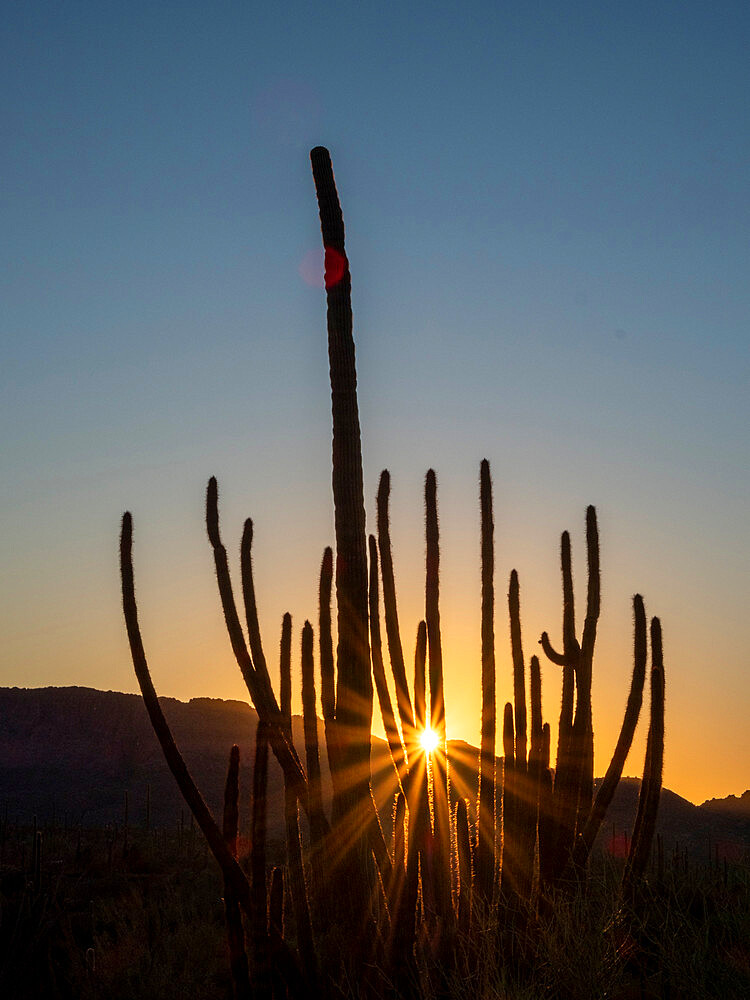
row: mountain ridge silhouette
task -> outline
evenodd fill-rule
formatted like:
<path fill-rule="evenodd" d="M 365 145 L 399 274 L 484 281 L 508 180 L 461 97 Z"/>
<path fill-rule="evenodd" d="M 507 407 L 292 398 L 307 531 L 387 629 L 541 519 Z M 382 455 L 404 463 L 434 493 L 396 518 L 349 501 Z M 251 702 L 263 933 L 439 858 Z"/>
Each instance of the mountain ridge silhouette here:
<path fill-rule="evenodd" d="M 33 688 L 0 688 L 0 808 L 7 808 L 9 818 L 29 824 L 35 814 L 40 821 L 92 826 L 123 823 L 125 791 L 129 796 L 129 823 L 135 827 L 145 822 L 145 799 L 149 795 L 152 826 L 174 826 L 187 819 L 186 808 L 162 755 L 140 695 L 77 686 Z M 161 704 L 186 761 L 214 815 L 220 815 L 229 749 L 237 742 L 241 753 L 241 811 L 243 826 L 248 823 L 257 712 L 246 702 L 198 696 L 186 702 L 164 696 Z M 732 862 L 750 856 L 750 791 L 695 805 L 668 789 L 663 789 L 657 826 L 667 852 L 677 844 L 697 859 L 725 857 Z M 603 843 L 630 832 L 635 817 L 640 779 L 623 777 L 599 837 Z M 391 803 L 395 782 L 386 742 L 372 736 L 372 767 L 376 797 L 384 828 L 389 828 Z M 471 799 L 476 793 L 477 748 L 461 740 L 450 740 L 448 749 L 456 792 Z M 273 836 L 283 837 L 283 776 L 272 757 L 269 775 L 269 825 Z M 330 790 L 322 720 L 318 720 L 324 788 Z M 295 743 L 303 750 L 302 718 L 293 718 Z"/>

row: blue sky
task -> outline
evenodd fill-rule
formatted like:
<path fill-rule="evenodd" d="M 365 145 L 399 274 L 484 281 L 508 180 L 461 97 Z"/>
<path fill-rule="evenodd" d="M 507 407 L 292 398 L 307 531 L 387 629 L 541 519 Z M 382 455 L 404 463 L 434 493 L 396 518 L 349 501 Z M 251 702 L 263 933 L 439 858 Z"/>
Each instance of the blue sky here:
<path fill-rule="evenodd" d="M 602 524 L 604 604 L 594 705 L 600 763 L 613 743 L 628 684 L 631 594 L 638 589 L 663 621 L 667 659 L 667 784 L 695 800 L 749 785 L 747 571 L 750 163 L 748 130 L 750 11 L 745 4 L 324 4 L 65 3 L 11 5 L 0 28 L 0 193 L 4 238 L 0 247 L 2 610 L 1 685 L 84 684 L 129 691 L 135 687 L 120 619 L 116 548 L 119 515 L 132 508 L 136 530 L 136 571 L 154 679 L 163 694 L 244 696 L 221 626 L 201 517 L 206 478 L 219 475 L 228 546 L 248 514 L 256 521 L 258 587 L 267 645 L 274 649 L 281 614 L 290 609 L 297 625 L 316 614 L 315 578 L 322 547 L 331 541 L 329 404 L 323 291 L 314 285 L 321 241 L 307 153 L 317 143 L 330 147 L 344 209 L 351 266 L 369 512 L 381 467 L 391 468 L 396 559 L 408 644 L 422 611 L 421 482 L 428 466 L 439 473 L 449 727 L 453 735 L 476 739 L 478 728 L 478 465 L 484 456 L 493 464 L 498 542 L 498 661 L 500 697 L 511 693 L 503 594 L 511 566 L 521 574 L 527 656 L 543 627 L 559 633 L 558 532 L 572 529 L 583 594 L 583 520 L 586 503 L 596 503 Z M 558 678 L 545 672 L 546 715 L 555 722 Z M 639 772 L 638 748 L 627 767 Z"/>

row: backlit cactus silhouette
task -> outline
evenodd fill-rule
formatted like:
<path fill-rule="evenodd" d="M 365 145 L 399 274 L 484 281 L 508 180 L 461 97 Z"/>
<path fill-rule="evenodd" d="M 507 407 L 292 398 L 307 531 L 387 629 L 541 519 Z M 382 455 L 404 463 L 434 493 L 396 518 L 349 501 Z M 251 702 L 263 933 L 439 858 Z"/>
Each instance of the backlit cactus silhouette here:
<path fill-rule="evenodd" d="M 621 732 L 605 776 L 595 796 L 591 686 L 600 597 L 598 528 L 593 506 L 586 511 L 588 582 L 585 620 L 580 642 L 576 635 L 570 537 L 565 532 L 561 544 L 563 591 L 562 653 L 544 632 L 540 641 L 547 658 L 561 674 L 562 695 L 555 768 L 550 768 L 550 726 L 543 719 L 541 667 L 537 656 L 530 657 L 530 716 L 526 706 L 527 672 L 522 643 L 520 582 L 513 569 L 507 597 L 514 700 L 504 706 L 501 763 L 496 756 L 496 703 L 492 481 L 487 460 L 480 465 L 481 594 L 481 736 L 476 783 L 469 800 L 452 786 L 448 755 L 440 618 L 437 483 L 433 469 L 425 478 L 425 614 L 417 629 L 413 686 L 410 692 L 401 636 L 389 520 L 390 474 L 383 471 L 377 493 L 377 536 L 367 538 L 351 305 L 351 282 L 344 242 L 344 225 L 328 152 L 319 146 L 310 153 L 323 235 L 333 427 L 333 487 L 336 550 L 325 549 L 320 570 L 318 633 L 320 698 L 332 792 L 330 816 L 325 812 L 318 734 L 313 627 L 306 621 L 301 636 L 304 754 L 293 745 L 291 710 L 294 642 L 291 617 L 283 617 L 278 701 L 271 681 L 258 623 L 252 562 L 253 523 L 246 521 L 241 544 L 241 582 L 245 627 L 241 624 L 219 526 L 218 486 L 212 477 L 206 496 L 206 524 L 230 643 L 258 716 L 253 784 L 249 876 L 237 860 L 239 750 L 231 752 L 222 828 L 218 825 L 194 783 L 169 730 L 150 677 L 138 622 L 132 559 L 132 518 L 123 515 L 120 551 L 124 613 L 134 666 L 151 722 L 169 766 L 223 873 L 233 975 L 237 996 L 340 995 L 340 982 L 356 983 L 361 995 L 419 994 L 419 970 L 436 963 L 445 975 L 477 957 L 470 940 L 478 919 L 493 915 L 501 947 L 504 927 L 521 928 L 532 943 L 534 918 L 585 875 L 591 850 L 622 773 L 640 711 L 647 659 L 647 627 L 642 598 L 634 597 L 634 667 Z M 650 722 L 643 782 L 630 855 L 624 871 L 623 899 L 631 904 L 643 876 L 654 831 L 662 778 L 664 734 L 664 674 L 659 621 L 653 618 Z M 373 689 L 377 694 L 392 761 L 393 810 L 387 814 L 388 844 L 376 804 L 370 756 Z M 287 864 L 268 873 L 266 856 L 269 747 L 280 764 L 284 781 Z M 391 700 L 380 623 L 380 583 L 387 648 L 395 700 Z M 437 734 L 437 748 L 427 753 L 419 741 L 428 724 Z M 332 597 L 336 590 L 337 654 L 333 654 Z"/>

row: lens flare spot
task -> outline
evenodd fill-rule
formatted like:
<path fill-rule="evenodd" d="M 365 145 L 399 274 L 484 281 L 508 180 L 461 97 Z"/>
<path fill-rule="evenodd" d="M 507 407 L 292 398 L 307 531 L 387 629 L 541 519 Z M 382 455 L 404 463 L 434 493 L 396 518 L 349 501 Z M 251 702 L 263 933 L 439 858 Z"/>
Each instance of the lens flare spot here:
<path fill-rule="evenodd" d="M 306 253 L 299 266 L 299 273 L 306 284 L 312 287 L 329 289 L 337 285 L 343 278 L 348 266 L 347 257 L 331 246 L 324 249 L 312 250 Z"/>
<path fill-rule="evenodd" d="M 299 266 L 299 272 L 301 277 L 306 284 L 311 287 L 320 289 L 324 288 L 324 256 L 322 246 L 321 248 L 308 251 L 304 256 Z"/>
<path fill-rule="evenodd" d="M 345 255 L 332 247 L 328 246 L 325 249 L 325 285 L 326 289 L 333 287 L 341 281 L 346 271 L 347 265 L 347 261 Z"/>

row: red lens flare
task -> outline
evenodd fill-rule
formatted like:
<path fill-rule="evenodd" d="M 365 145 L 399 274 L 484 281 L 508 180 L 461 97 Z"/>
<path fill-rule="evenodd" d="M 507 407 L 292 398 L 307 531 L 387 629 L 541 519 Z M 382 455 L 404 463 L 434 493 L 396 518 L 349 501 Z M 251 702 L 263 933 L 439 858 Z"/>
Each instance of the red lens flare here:
<path fill-rule="evenodd" d="M 341 281 L 347 269 L 347 260 L 344 254 L 332 247 L 325 247 L 325 285 L 326 289 L 333 287 Z"/>
<path fill-rule="evenodd" d="M 308 251 L 303 258 L 299 266 L 299 273 L 306 284 L 315 288 L 331 288 L 337 285 L 342 279 L 348 268 L 348 262 L 346 256 L 339 251 L 332 247 L 326 247 L 324 253 L 322 249 Z"/>

